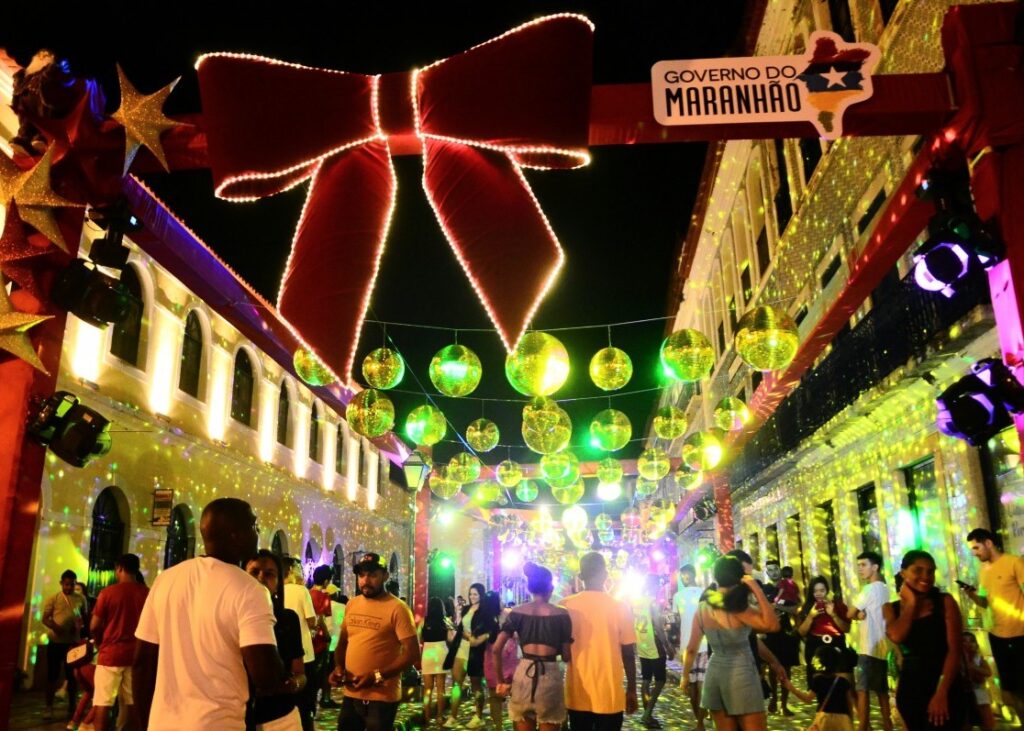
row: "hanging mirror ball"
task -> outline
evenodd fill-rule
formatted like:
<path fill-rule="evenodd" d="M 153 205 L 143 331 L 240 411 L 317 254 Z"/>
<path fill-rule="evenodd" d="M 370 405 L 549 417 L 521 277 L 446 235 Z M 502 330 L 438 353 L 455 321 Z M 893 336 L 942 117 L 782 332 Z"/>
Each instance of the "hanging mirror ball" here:
<path fill-rule="evenodd" d="M 569 443 L 572 433 L 572 425 L 568 414 L 554 401 L 545 397 L 537 397 L 527 403 L 523 410 L 522 425 L 522 435 L 527 446 L 533 451 L 540 454 L 550 454 L 560 451 Z"/>
<path fill-rule="evenodd" d="M 490 480 L 486 480 L 477 485 L 474 494 L 474 498 L 478 503 L 485 504 L 497 501 L 502 493 L 500 486 L 495 482 Z"/>
<path fill-rule="evenodd" d="M 674 406 L 665 406 L 658 409 L 653 421 L 653 426 L 655 433 L 659 438 L 667 440 L 674 440 L 684 435 L 687 427 L 687 420 L 684 411 Z"/>
<path fill-rule="evenodd" d="M 447 466 L 442 466 L 431 473 L 428 479 L 428 486 L 432 493 L 438 497 L 444 499 L 450 499 L 460 492 L 461 488 L 460 484 L 448 478 L 447 473 Z"/>
<path fill-rule="evenodd" d="M 622 487 L 620 482 L 616 481 L 611 483 L 599 482 L 597 488 L 597 497 L 601 500 L 606 502 L 616 500 L 622 495 Z"/>
<path fill-rule="evenodd" d="M 606 513 L 600 513 L 594 520 L 594 526 L 597 531 L 608 531 L 612 529 L 614 523 L 612 517 Z"/>
<path fill-rule="evenodd" d="M 453 480 L 461 484 L 464 484 L 476 481 L 479 477 L 482 469 L 482 465 L 479 459 L 474 455 L 467 452 L 462 452 L 452 457 L 448 465 L 448 477 Z"/>
<path fill-rule="evenodd" d="M 714 469 L 720 462 L 724 453 L 724 447 L 721 440 L 709 430 L 691 433 L 684 441 L 681 452 L 681 456 L 684 463 L 693 470 L 705 471 Z"/>
<path fill-rule="evenodd" d="M 309 350 L 301 348 L 295 351 L 293 355 L 293 366 L 298 377 L 306 384 L 315 387 L 330 385 L 336 381 L 335 377 L 319 359 Z"/>
<path fill-rule="evenodd" d="M 750 420 L 751 414 L 746 404 L 740 399 L 736 397 L 725 397 L 718 404 L 713 414 L 714 420 L 717 426 L 724 431 L 740 431 Z"/>
<path fill-rule="evenodd" d="M 446 434 L 447 428 L 447 423 L 443 413 L 435 407 L 429 404 L 424 404 L 412 410 L 407 416 L 405 426 L 405 432 L 408 438 L 417 446 L 431 446 L 442 440 Z"/>
<path fill-rule="evenodd" d="M 564 505 L 569 505 L 578 501 L 583 495 L 585 491 L 583 480 L 579 480 L 568 487 L 551 487 L 552 495 L 557 502 Z"/>
<path fill-rule="evenodd" d="M 405 362 L 396 351 L 385 347 L 380 347 L 370 352 L 364 359 L 362 366 L 362 372 L 365 380 L 372 388 L 388 390 L 395 387 L 402 381 L 405 371 Z"/>
<path fill-rule="evenodd" d="M 591 442 L 592 446 L 605 451 L 616 451 L 626 446 L 629 442 L 632 435 L 632 430 L 629 418 L 621 411 L 614 409 L 605 409 L 595 415 L 590 425 Z"/>
<path fill-rule="evenodd" d="M 664 374 L 671 379 L 687 382 L 698 381 L 708 375 L 715 361 L 715 353 L 708 338 L 697 330 L 685 328 L 673 333 L 663 341 L 660 352 L 660 358 Z"/>
<path fill-rule="evenodd" d="M 639 510 L 634 507 L 632 507 L 623 511 L 620 516 L 620 521 L 625 528 L 638 528 L 641 520 L 641 515 Z"/>
<path fill-rule="evenodd" d="M 623 469 L 621 463 L 615 458 L 609 457 L 600 461 L 597 466 L 597 475 L 599 482 L 607 484 L 619 483 L 623 475 Z"/>
<path fill-rule="evenodd" d="M 589 521 L 589 517 L 585 509 L 578 505 L 573 505 L 563 510 L 561 518 L 561 523 L 564 529 L 570 534 L 578 534 L 584 531 L 587 527 Z"/>
<path fill-rule="evenodd" d="M 446 396 L 461 397 L 470 394 L 478 387 L 482 374 L 482 367 L 479 358 L 471 349 L 459 344 L 452 344 L 443 348 L 435 354 L 430 363 L 428 372 L 431 381 L 437 390 Z"/>
<path fill-rule="evenodd" d="M 569 474 L 572 467 L 575 456 L 571 451 L 562 451 L 557 453 L 542 456 L 539 462 L 539 468 L 541 477 L 547 481 L 559 479 Z"/>
<path fill-rule="evenodd" d="M 466 437 L 468 443 L 476 452 L 489 452 L 498 444 L 500 437 L 500 433 L 497 424 L 488 419 L 480 418 L 471 422 L 467 428 Z"/>
<path fill-rule="evenodd" d="M 661 448 L 655 447 L 644 450 L 638 458 L 636 463 L 638 472 L 644 479 L 655 481 L 659 480 L 667 475 L 671 469 L 671 465 L 668 454 Z"/>
<path fill-rule="evenodd" d="M 688 491 L 692 490 L 700 486 L 704 481 L 704 473 L 699 470 L 694 470 L 683 462 L 675 474 L 676 485 L 681 489 Z"/>
<path fill-rule="evenodd" d="M 756 370 L 763 371 L 779 370 L 789 365 L 798 350 L 799 344 L 799 333 L 795 322 L 784 311 L 768 306 L 759 306 L 744 314 L 736 326 L 735 347 L 741 359 Z"/>
<path fill-rule="evenodd" d="M 635 487 L 635 493 L 642 497 L 647 497 L 654 494 L 658 488 L 658 482 L 653 480 L 649 480 L 642 477 L 637 477 Z"/>
<path fill-rule="evenodd" d="M 522 337 L 516 347 L 506 358 L 505 370 L 508 381 L 513 388 L 521 394 L 533 397 L 542 396 L 550 396 L 563 386 L 567 379 L 570 369 L 569 357 L 564 345 L 554 336 L 541 332 L 529 332 Z"/>
<path fill-rule="evenodd" d="M 589 368 L 590 377 L 595 385 L 603 391 L 614 391 L 622 388 L 629 382 L 633 373 L 633 366 L 629 355 L 621 349 L 610 346 L 600 350 L 592 357 Z"/>
<path fill-rule="evenodd" d="M 598 538 L 602 545 L 608 545 L 614 543 L 615 539 L 614 531 L 610 530 L 605 531 L 598 531 Z"/>
<path fill-rule="evenodd" d="M 518 501 L 526 503 L 531 502 L 537 498 L 539 491 L 537 485 L 533 480 L 525 479 L 518 483 L 515 489 L 516 498 Z"/>
<path fill-rule="evenodd" d="M 383 435 L 390 431 L 394 424 L 394 407 L 390 400 L 376 389 L 367 389 L 356 394 L 346 407 L 346 419 L 350 427 L 357 433 L 369 439 L 373 439 Z"/>
<path fill-rule="evenodd" d="M 523 480 L 523 471 L 521 466 L 517 463 L 511 460 L 505 460 L 498 464 L 495 471 L 497 480 L 502 487 L 511 488 L 516 487 Z"/>

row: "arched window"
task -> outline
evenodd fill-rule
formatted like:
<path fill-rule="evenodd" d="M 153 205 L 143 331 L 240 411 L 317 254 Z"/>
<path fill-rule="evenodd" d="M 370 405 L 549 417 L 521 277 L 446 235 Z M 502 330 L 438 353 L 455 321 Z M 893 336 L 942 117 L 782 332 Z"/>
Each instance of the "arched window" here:
<path fill-rule="evenodd" d="M 316 401 L 311 404 L 311 411 L 309 441 L 309 458 L 316 462 L 320 462 L 319 445 L 319 416 Z"/>
<path fill-rule="evenodd" d="M 339 543 L 334 547 L 332 556 L 333 578 L 333 583 L 341 589 L 344 589 L 344 579 L 351 570 L 346 570 L 345 561 L 345 556 L 343 548 Z"/>
<path fill-rule="evenodd" d="M 184 503 L 174 507 L 171 516 L 171 522 L 168 528 L 167 542 L 165 547 L 164 568 L 169 568 L 190 558 L 194 557 L 195 542 L 194 525 L 194 519 L 191 511 Z"/>
<path fill-rule="evenodd" d="M 252 365 L 249 357 L 244 349 L 240 349 L 237 354 L 235 360 L 233 379 L 231 410 L 232 418 L 248 426 L 251 424 L 254 379 Z"/>
<path fill-rule="evenodd" d="M 283 557 L 288 555 L 288 546 L 287 537 L 283 530 L 279 529 L 274 533 L 272 540 L 271 550 L 276 554 Z"/>
<path fill-rule="evenodd" d="M 133 267 L 129 266 L 123 270 L 120 280 L 129 296 L 129 306 L 127 316 L 120 322 L 113 324 L 110 352 L 120 359 L 134 366 L 138 365 L 139 346 L 141 337 L 143 318 L 143 297 L 141 284 Z"/>
<path fill-rule="evenodd" d="M 127 501 L 117 487 L 108 487 L 99 494 L 93 507 L 90 537 L 89 566 L 87 586 L 90 596 L 96 596 L 100 590 L 114 582 L 114 565 L 116 560 L 125 553 L 127 546 Z"/>
<path fill-rule="evenodd" d="M 279 400 L 277 418 L 277 442 L 283 445 L 287 446 L 288 442 L 289 420 L 289 397 L 287 384 L 282 382 L 279 395 Z"/>
<path fill-rule="evenodd" d="M 180 390 L 198 399 L 203 348 L 203 334 L 201 325 L 197 314 L 193 311 L 188 314 L 185 325 L 181 357 L 179 384 Z"/>
<path fill-rule="evenodd" d="M 347 444 L 345 438 L 345 433 L 343 425 L 339 424 L 336 431 L 336 439 L 335 468 L 337 473 L 344 475 L 347 462 Z"/>

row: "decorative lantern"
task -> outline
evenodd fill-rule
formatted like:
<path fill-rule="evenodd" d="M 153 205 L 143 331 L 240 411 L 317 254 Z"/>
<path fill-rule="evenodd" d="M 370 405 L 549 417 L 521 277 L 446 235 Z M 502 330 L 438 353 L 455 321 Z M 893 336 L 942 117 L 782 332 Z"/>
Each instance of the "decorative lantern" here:
<path fill-rule="evenodd" d="M 311 351 L 300 348 L 293 353 L 293 366 L 298 377 L 308 385 L 316 387 L 329 385 L 335 382 L 335 377 L 327 368 Z"/>
<path fill-rule="evenodd" d="M 480 475 L 482 467 L 480 460 L 474 455 L 467 452 L 462 452 L 451 458 L 448 467 L 448 478 L 461 484 L 464 484 L 476 481 Z"/>
<path fill-rule="evenodd" d="M 443 439 L 447 430 L 447 422 L 442 411 L 429 404 L 424 404 L 412 410 L 407 416 L 405 426 L 405 433 L 410 440 L 418 446 L 432 446 Z"/>
<path fill-rule="evenodd" d="M 693 470 L 704 471 L 714 469 L 720 462 L 724 452 L 724 446 L 716 434 L 709 430 L 708 431 L 694 432 L 687 437 L 682 447 L 681 456 L 684 463 Z"/>
<path fill-rule="evenodd" d="M 622 412 L 615 409 L 606 409 L 596 414 L 590 425 L 591 442 L 593 446 L 606 451 L 617 451 L 628 444 L 632 434 L 631 424 L 628 417 Z"/>
<path fill-rule="evenodd" d="M 583 495 L 585 491 L 584 481 L 580 480 L 567 487 L 551 487 L 552 495 L 557 502 L 564 505 L 570 505 L 576 503 Z"/>
<path fill-rule="evenodd" d="M 743 315 L 737 325 L 735 341 L 736 351 L 743 361 L 756 370 L 763 371 L 779 370 L 789 365 L 796 353 L 799 345 L 799 335 L 797 325 L 786 313 L 781 310 L 766 305 L 757 307 Z"/>
<path fill-rule="evenodd" d="M 399 353 L 386 347 L 382 347 L 374 350 L 367 355 L 362 364 L 362 371 L 365 381 L 372 387 L 378 389 L 392 389 L 402 381 L 405 371 L 405 364 Z"/>
<path fill-rule="evenodd" d="M 445 396 L 459 397 L 468 395 L 476 389 L 482 376 L 482 367 L 479 358 L 471 349 L 459 344 L 453 344 L 443 348 L 432 358 L 429 368 L 429 376 L 436 389 Z"/>
<path fill-rule="evenodd" d="M 659 480 L 667 475 L 671 469 L 670 461 L 667 453 L 661 448 L 655 447 L 644 450 L 638 458 L 636 464 L 638 473 L 646 480 L 655 481 Z"/>
<path fill-rule="evenodd" d="M 635 493 L 642 497 L 648 497 L 654 494 L 657 490 L 659 486 L 657 481 L 646 479 L 642 477 L 637 477 L 635 487 Z"/>
<path fill-rule="evenodd" d="M 687 420 L 684 411 L 674 406 L 665 406 L 658 409 L 653 420 L 653 429 L 659 438 L 667 440 L 674 440 L 684 435 L 687 427 Z"/>
<path fill-rule="evenodd" d="M 474 498 L 478 503 L 485 504 L 497 501 L 503 492 L 500 487 L 495 481 L 487 480 L 478 485 L 474 493 Z"/>
<path fill-rule="evenodd" d="M 698 381 L 708 375 L 715 361 L 715 353 L 708 338 L 697 330 L 686 328 L 673 333 L 662 342 L 660 358 L 665 375 L 675 380 L 687 382 Z"/>
<path fill-rule="evenodd" d="M 594 520 L 594 526 L 597 531 L 610 531 L 613 527 L 613 519 L 608 513 L 600 513 Z"/>
<path fill-rule="evenodd" d="M 586 511 L 582 506 L 574 505 L 565 509 L 562 513 L 561 522 L 564 529 L 571 535 L 586 530 L 589 521 L 589 517 Z"/>
<path fill-rule="evenodd" d="M 499 427 L 493 421 L 483 418 L 472 421 L 467 428 L 466 437 L 468 443 L 476 452 L 489 452 L 498 444 L 500 437 Z"/>
<path fill-rule="evenodd" d="M 704 481 L 704 473 L 700 470 L 694 470 L 684 462 L 679 467 L 675 474 L 676 483 L 679 488 L 686 491 L 692 490 L 700 486 Z"/>
<path fill-rule="evenodd" d="M 533 480 L 525 479 L 518 483 L 515 490 L 515 494 L 518 501 L 528 503 L 536 499 L 538 495 L 538 488 L 536 484 Z"/>
<path fill-rule="evenodd" d="M 623 475 L 623 469 L 621 463 L 615 458 L 608 457 L 600 461 L 597 466 L 597 476 L 600 483 L 610 484 L 620 482 Z"/>
<path fill-rule="evenodd" d="M 443 499 L 450 499 L 460 492 L 461 488 L 461 484 L 450 479 L 447 474 L 447 466 L 443 465 L 432 473 L 428 479 L 428 485 L 432 493 L 436 496 Z"/>
<path fill-rule="evenodd" d="M 517 463 L 511 460 L 505 460 L 498 464 L 495 473 L 498 483 L 502 486 L 508 488 L 516 487 L 523 480 L 523 472 L 521 466 Z"/>
<path fill-rule="evenodd" d="M 740 431 L 750 420 L 751 415 L 748 407 L 742 400 L 736 397 L 725 397 L 717 404 L 713 415 L 716 425 L 724 431 Z"/>
<path fill-rule="evenodd" d="M 517 392 L 529 396 L 549 396 L 557 391 L 567 380 L 570 369 L 568 354 L 563 344 L 555 337 L 543 332 L 530 332 L 523 336 L 514 350 L 506 358 L 505 370 L 508 381 Z"/>
<path fill-rule="evenodd" d="M 551 454 L 562 450 L 569 442 L 572 432 L 572 425 L 568 414 L 551 399 L 544 397 L 539 397 L 531 400 L 523 409 L 522 432 L 525 443 L 531 450 L 540 454 Z"/>
<path fill-rule="evenodd" d="M 369 439 L 376 438 L 385 434 L 393 427 L 395 414 L 393 404 L 385 395 L 374 389 L 367 389 L 356 394 L 346 407 L 346 419 L 350 427 L 359 434 Z"/>
<path fill-rule="evenodd" d="M 417 491 L 421 489 L 427 476 L 431 470 L 432 466 L 432 460 L 417 450 L 413 450 L 403 463 L 402 467 L 408 489 L 412 491 Z"/>
<path fill-rule="evenodd" d="M 633 369 L 631 360 L 627 353 L 620 349 L 610 346 L 600 350 L 592 357 L 589 368 L 590 377 L 595 385 L 603 391 L 614 391 L 620 389 L 626 385 L 632 377 Z"/>

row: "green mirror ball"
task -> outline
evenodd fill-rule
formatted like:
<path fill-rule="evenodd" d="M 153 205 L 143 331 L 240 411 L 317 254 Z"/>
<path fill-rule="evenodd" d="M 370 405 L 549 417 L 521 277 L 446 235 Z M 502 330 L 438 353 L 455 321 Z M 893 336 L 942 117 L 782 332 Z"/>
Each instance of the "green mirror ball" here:
<path fill-rule="evenodd" d="M 316 387 L 330 385 L 336 381 L 335 377 L 319 359 L 309 350 L 301 348 L 295 351 L 293 355 L 293 366 L 298 377 L 308 385 Z"/>
<path fill-rule="evenodd" d="M 569 357 L 564 345 L 554 336 L 541 332 L 529 332 L 522 337 L 514 350 L 506 356 L 505 370 L 508 381 L 516 391 L 524 395 L 534 397 L 552 395 L 562 387 L 567 379 L 570 371 Z"/>
<path fill-rule="evenodd" d="M 615 535 L 613 530 L 610 529 L 605 531 L 598 531 L 598 538 L 601 543 L 605 545 L 609 545 L 615 541 Z"/>
<path fill-rule="evenodd" d="M 604 451 L 616 451 L 626 446 L 630 441 L 632 434 L 632 429 L 630 421 L 627 415 L 617 409 L 605 409 L 594 416 L 590 424 L 591 444 Z"/>
<path fill-rule="evenodd" d="M 565 450 L 551 455 L 544 455 L 539 462 L 540 476 L 552 487 L 567 487 L 578 480 L 580 476 L 580 460 L 573 452 Z"/>
<path fill-rule="evenodd" d="M 583 532 L 587 527 L 589 522 L 589 517 L 585 509 L 578 505 L 573 505 L 564 509 L 561 518 L 562 527 L 570 534 Z"/>
<path fill-rule="evenodd" d="M 782 310 L 767 306 L 759 306 L 744 314 L 736 325 L 735 348 L 741 359 L 757 371 L 772 371 L 784 368 L 790 364 L 799 346 L 799 334 L 797 326 L 792 318 Z"/>
<path fill-rule="evenodd" d="M 499 484 L 507 488 L 512 488 L 517 486 L 523 479 L 523 471 L 521 465 L 511 460 L 505 460 L 498 464 L 495 470 L 495 475 Z"/>
<path fill-rule="evenodd" d="M 667 440 L 674 440 L 684 435 L 687 427 L 687 420 L 684 411 L 674 406 L 663 406 L 657 410 L 653 423 L 653 429 L 659 438 Z"/>
<path fill-rule="evenodd" d="M 705 471 L 714 469 L 720 462 L 724 453 L 724 446 L 718 436 L 711 431 L 707 430 L 692 433 L 684 441 L 681 451 L 682 460 L 688 467 L 694 470 Z"/>
<path fill-rule="evenodd" d="M 481 504 L 491 503 L 497 501 L 502 494 L 501 487 L 495 482 L 491 480 L 485 480 L 475 487 L 474 499 Z"/>
<path fill-rule="evenodd" d="M 453 397 L 462 397 L 471 393 L 478 387 L 482 374 L 482 367 L 479 357 L 468 347 L 453 343 L 439 350 L 431 360 L 428 371 L 431 382 L 441 394 Z"/>
<path fill-rule="evenodd" d="M 648 497 L 652 495 L 657 491 L 659 485 L 658 481 L 646 479 L 642 477 L 637 477 L 635 485 L 635 493 L 642 497 Z"/>
<path fill-rule="evenodd" d="M 399 385 L 405 375 L 405 364 L 398 352 L 382 346 L 370 352 L 364 359 L 362 365 L 362 371 L 365 381 L 373 388 L 387 390 Z"/>
<path fill-rule="evenodd" d="M 552 495 L 557 502 L 563 505 L 570 505 L 576 503 L 583 495 L 585 491 L 584 481 L 579 480 L 578 481 L 566 487 L 551 487 Z"/>
<path fill-rule="evenodd" d="M 448 466 L 448 478 L 461 484 L 465 484 L 473 482 L 479 478 L 482 470 L 482 463 L 476 456 L 467 452 L 461 452 L 450 459 Z"/>
<path fill-rule="evenodd" d="M 623 475 L 623 469 L 621 463 L 615 458 L 609 457 L 600 461 L 597 466 L 597 476 L 600 483 L 607 484 L 619 483 Z"/>
<path fill-rule="evenodd" d="M 395 413 L 393 404 L 385 395 L 374 389 L 367 389 L 356 394 L 346 407 L 346 419 L 350 427 L 359 434 L 369 439 L 376 438 L 385 434 L 393 428 Z"/>
<path fill-rule="evenodd" d="M 662 449 L 657 447 L 645 449 L 638 458 L 636 463 L 638 473 L 644 478 L 648 480 L 656 481 L 668 475 L 671 468 L 671 464 L 668 454 Z"/>
<path fill-rule="evenodd" d="M 589 367 L 589 373 L 592 381 L 600 389 L 606 391 L 613 391 L 623 388 L 631 379 L 633 372 L 633 366 L 629 356 L 624 350 L 609 346 L 600 350 L 592 357 Z"/>
<path fill-rule="evenodd" d="M 524 406 L 522 421 L 522 435 L 527 446 L 533 451 L 539 454 L 550 454 L 560 451 L 569 443 L 572 433 L 572 425 L 568 415 L 554 400 L 544 397 L 538 397 L 533 399 Z"/>
<path fill-rule="evenodd" d="M 740 431 L 750 421 L 751 415 L 749 408 L 742 400 L 736 397 L 725 397 L 718 404 L 713 413 L 715 424 L 724 431 Z"/>
<path fill-rule="evenodd" d="M 412 410 L 407 416 L 405 426 L 405 432 L 408 438 L 417 446 L 431 446 L 439 442 L 445 437 L 447 430 L 447 421 L 441 410 L 429 404 L 424 404 Z"/>
<path fill-rule="evenodd" d="M 448 478 L 447 473 L 447 466 L 445 465 L 432 472 L 428 479 L 428 486 L 432 493 L 436 496 L 443 499 L 450 499 L 460 492 L 461 488 L 461 484 Z"/>
<path fill-rule="evenodd" d="M 476 452 L 488 452 L 496 447 L 500 439 L 500 432 L 496 423 L 488 419 L 480 418 L 471 422 L 467 428 L 466 435 L 467 442 Z"/>
<path fill-rule="evenodd" d="M 664 374 L 674 380 L 688 382 L 698 381 L 709 374 L 715 360 L 715 353 L 708 338 L 697 330 L 685 328 L 671 334 L 663 341 L 660 352 L 660 358 Z"/>
<path fill-rule="evenodd" d="M 524 479 L 515 487 L 515 494 L 518 501 L 526 503 L 531 502 L 537 498 L 539 491 L 536 483 L 532 480 Z"/>
<path fill-rule="evenodd" d="M 675 480 L 678 487 L 683 490 L 688 491 L 692 490 L 700 486 L 704 481 L 704 473 L 700 470 L 695 470 L 685 463 L 681 463 L 675 474 Z"/>
<path fill-rule="evenodd" d="M 601 513 L 594 518 L 594 528 L 601 532 L 612 530 L 614 522 L 611 516 L 606 513 Z"/>

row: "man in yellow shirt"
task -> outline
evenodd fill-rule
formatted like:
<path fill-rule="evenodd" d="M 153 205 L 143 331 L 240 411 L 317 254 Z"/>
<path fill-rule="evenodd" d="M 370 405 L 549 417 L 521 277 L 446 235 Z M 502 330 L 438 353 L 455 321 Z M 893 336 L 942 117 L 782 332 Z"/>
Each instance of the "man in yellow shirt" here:
<path fill-rule="evenodd" d="M 990 643 L 999 674 L 999 683 L 1004 702 L 1014 707 L 1019 718 L 1024 718 L 1024 589 L 1024 558 L 1002 553 L 1002 539 L 996 534 L 980 527 L 971 531 L 967 537 L 972 552 L 981 562 L 979 577 L 980 590 L 968 586 L 965 591 L 974 603 L 989 610 L 991 621 L 989 632 Z"/>
<path fill-rule="evenodd" d="M 572 623 L 573 637 L 572 651 L 566 674 L 566 701 L 571 731 L 620 731 L 623 721 L 623 712 L 631 714 L 637 710 L 636 675 L 636 637 L 632 613 L 627 605 L 616 600 L 604 591 L 608 576 L 604 556 L 592 551 L 580 559 L 580 576 L 584 584 L 584 590 L 563 600 L 560 604 L 569 612 Z M 623 672 L 627 683 L 623 689 Z"/>

